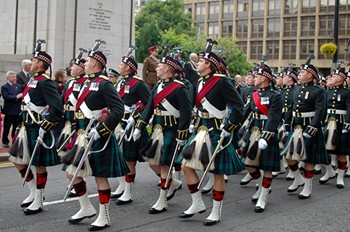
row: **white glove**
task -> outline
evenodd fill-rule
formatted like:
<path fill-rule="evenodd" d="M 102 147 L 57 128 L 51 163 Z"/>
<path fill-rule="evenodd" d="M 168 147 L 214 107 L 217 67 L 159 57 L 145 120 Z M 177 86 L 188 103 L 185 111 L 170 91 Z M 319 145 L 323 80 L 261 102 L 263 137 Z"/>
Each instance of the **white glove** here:
<path fill-rule="evenodd" d="M 266 149 L 268 145 L 266 140 L 262 138 L 260 138 L 258 142 L 258 148 L 262 150 Z"/>
<path fill-rule="evenodd" d="M 44 136 L 46 132 L 43 128 L 40 127 L 39 132 L 39 136 L 37 136 L 41 139 L 43 139 Z"/>
<path fill-rule="evenodd" d="M 344 129 L 342 129 L 342 133 L 344 134 L 348 133 L 348 130 Z"/>
<path fill-rule="evenodd" d="M 189 133 L 194 133 L 195 131 L 195 126 L 192 124 L 190 124 L 189 129 Z"/>
<path fill-rule="evenodd" d="M 225 136 L 223 137 L 228 137 L 232 134 L 224 129 L 223 128 L 220 136 L 221 137 Z"/>
<path fill-rule="evenodd" d="M 92 128 L 89 134 L 90 139 L 93 135 L 94 137 L 93 138 L 95 141 L 101 137 L 97 130 L 95 129 L 97 128 Z"/>
<path fill-rule="evenodd" d="M 187 141 L 185 140 L 183 140 L 176 138 L 176 140 L 179 145 L 180 147 L 181 145 L 181 147 L 185 145 Z"/>
<path fill-rule="evenodd" d="M 303 132 L 303 136 L 306 138 L 312 138 L 312 136 L 305 132 Z"/>
<path fill-rule="evenodd" d="M 284 134 L 285 137 L 288 137 L 289 135 L 289 131 L 285 131 Z"/>
<path fill-rule="evenodd" d="M 137 128 L 134 130 L 133 136 L 133 140 L 136 141 L 141 137 L 141 130 Z"/>
<path fill-rule="evenodd" d="M 127 125 L 125 129 L 125 130 L 129 130 L 131 128 L 135 125 L 135 121 L 133 117 L 129 117 L 127 121 Z"/>

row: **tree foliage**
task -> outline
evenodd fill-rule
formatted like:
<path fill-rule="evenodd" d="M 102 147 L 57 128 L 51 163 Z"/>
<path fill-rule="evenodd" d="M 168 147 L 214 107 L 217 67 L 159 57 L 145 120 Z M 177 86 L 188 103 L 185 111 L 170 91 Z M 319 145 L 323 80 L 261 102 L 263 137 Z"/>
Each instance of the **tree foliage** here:
<path fill-rule="evenodd" d="M 138 49 L 136 51 L 136 58 L 137 62 L 143 62 L 143 61 L 148 55 L 147 50 L 150 46 L 159 44 L 159 43 L 161 36 L 161 31 L 157 24 L 146 23 L 140 30 L 136 31 L 136 45 Z"/>

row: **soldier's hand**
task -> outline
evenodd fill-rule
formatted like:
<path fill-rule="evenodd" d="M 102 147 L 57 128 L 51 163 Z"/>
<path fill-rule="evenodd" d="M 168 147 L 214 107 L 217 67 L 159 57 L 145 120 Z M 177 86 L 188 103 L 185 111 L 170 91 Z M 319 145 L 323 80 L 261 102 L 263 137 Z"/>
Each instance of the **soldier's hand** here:
<path fill-rule="evenodd" d="M 101 137 L 97 130 L 95 129 L 97 128 L 93 128 L 93 130 L 92 128 L 89 134 L 90 139 L 93 135 L 93 139 L 96 140 L 100 138 Z"/>
<path fill-rule="evenodd" d="M 176 140 L 180 147 L 181 145 L 181 147 L 184 146 L 186 144 L 186 140 L 183 140 L 176 138 Z"/>
<path fill-rule="evenodd" d="M 195 126 L 192 124 L 190 124 L 189 129 L 189 133 L 194 133 L 195 131 Z"/>
<path fill-rule="evenodd" d="M 134 130 L 133 136 L 133 140 L 136 141 L 141 137 L 141 130 L 137 128 Z"/>
<path fill-rule="evenodd" d="M 131 128 L 135 125 L 135 121 L 133 117 L 129 117 L 127 121 L 127 124 L 125 130 L 129 130 Z"/>
<path fill-rule="evenodd" d="M 305 132 L 303 132 L 303 136 L 306 138 L 311 138 L 313 137 L 309 134 Z"/>
<path fill-rule="evenodd" d="M 342 134 L 347 134 L 348 132 L 348 130 L 344 129 L 342 129 Z"/>
<path fill-rule="evenodd" d="M 262 138 L 260 138 L 258 142 L 258 145 L 259 149 L 263 150 L 267 148 L 268 145 L 266 140 Z"/>
<path fill-rule="evenodd" d="M 224 129 L 223 128 L 220 136 L 221 137 L 225 136 L 223 137 L 228 137 L 232 134 Z"/>

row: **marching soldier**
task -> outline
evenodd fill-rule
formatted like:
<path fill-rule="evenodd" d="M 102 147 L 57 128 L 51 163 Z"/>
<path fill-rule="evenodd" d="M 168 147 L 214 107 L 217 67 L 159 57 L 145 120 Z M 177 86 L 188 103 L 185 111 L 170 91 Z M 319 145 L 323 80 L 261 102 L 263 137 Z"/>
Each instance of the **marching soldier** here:
<path fill-rule="evenodd" d="M 350 91 L 348 88 L 344 88 L 343 85 L 346 80 L 346 74 L 339 66 L 333 73 L 327 83 L 329 88 L 326 91 L 326 107 L 327 111 L 326 118 L 327 123 L 325 127 L 326 147 L 327 151 L 331 154 L 336 154 L 338 162 L 338 171 L 336 183 L 338 188 L 344 188 L 344 176 L 347 166 L 347 161 L 346 157 L 350 155 L 350 149 L 348 143 L 349 139 L 350 121 Z M 336 176 L 331 164 L 326 164 L 326 174 L 320 178 L 319 182 L 322 184 L 326 183 L 330 179 Z"/>
<path fill-rule="evenodd" d="M 145 156 L 153 170 L 160 170 L 161 178 L 161 188 L 159 198 L 149 211 L 150 214 L 157 214 L 167 210 L 167 193 L 172 183 L 172 177 L 167 178 L 173 157 L 177 154 L 177 149 L 185 144 L 188 136 L 188 130 L 191 119 L 191 111 L 192 107 L 189 92 L 183 83 L 174 78 L 175 71 L 177 68 L 177 64 L 175 60 L 169 56 L 163 56 L 156 70 L 157 76 L 161 79 L 153 88 L 150 99 L 141 117 L 138 121 L 133 135 L 135 141 L 141 137 L 141 133 L 148 124 L 149 119 L 154 115 L 152 133 L 152 146 L 145 152 Z"/>
<path fill-rule="evenodd" d="M 235 174 L 244 169 L 244 166 L 238 157 L 232 145 L 228 139 L 236 125 L 240 123 L 242 116 L 243 103 L 237 91 L 230 80 L 223 75 L 217 74 L 219 68 L 220 58 L 210 50 L 214 44 L 218 44 L 214 41 L 208 39 L 208 44 L 205 52 L 198 62 L 198 71 L 202 77 L 199 80 L 196 96 L 196 106 L 198 110 L 197 133 L 195 137 L 188 146 L 182 153 L 184 158 L 182 167 L 186 178 L 187 186 L 191 194 L 192 202 L 191 206 L 179 216 L 182 218 L 189 218 L 198 213 L 203 213 L 206 209 L 199 190 L 199 179 L 195 170 L 203 170 L 210 165 L 209 168 L 214 174 L 213 201 L 213 207 L 209 216 L 204 220 L 203 224 L 207 226 L 213 225 L 217 223 L 221 220 L 221 212 L 225 188 L 224 174 L 229 175 Z M 221 142 L 226 141 L 225 148 L 212 158 L 212 154 L 211 147 L 214 148 L 219 144 L 219 139 Z M 226 106 L 232 108 L 229 118 L 225 123 L 221 131 L 221 124 L 223 124 L 227 113 Z M 211 164 L 210 159 L 215 159 Z"/>
<path fill-rule="evenodd" d="M 118 205 L 123 205 L 132 202 L 131 184 L 134 182 L 136 174 L 136 167 L 137 161 L 143 161 L 143 159 L 139 153 L 140 148 L 146 145 L 148 138 L 148 134 L 146 128 L 143 129 L 141 139 L 137 141 L 132 141 L 132 132 L 134 129 L 135 122 L 140 116 L 143 109 L 144 109 L 143 104 L 147 104 L 150 94 L 150 92 L 145 82 L 136 75 L 138 65 L 133 56 L 128 55 L 123 57 L 119 67 L 119 71 L 121 75 L 121 78 L 117 85 L 117 91 L 124 104 L 123 129 L 127 131 L 124 138 L 122 138 L 122 152 L 131 171 L 125 177 L 118 177 L 119 184 L 122 189 L 118 188 L 115 194 L 120 196 L 115 203 Z M 135 107 L 139 107 L 136 110 Z"/>
<path fill-rule="evenodd" d="M 278 91 L 273 89 L 273 78 L 272 73 L 269 67 L 262 63 L 258 69 L 254 81 L 254 85 L 258 88 L 251 93 L 251 99 L 250 108 L 245 112 L 244 119 L 251 113 L 252 121 L 249 129 L 251 134 L 244 153 L 246 168 L 250 175 L 253 179 L 259 179 L 259 187 L 252 198 L 252 202 L 256 202 L 255 209 L 255 213 L 263 212 L 266 206 L 269 193 L 272 181 L 272 172 L 281 170 L 279 162 L 280 152 L 278 144 L 278 139 L 277 128 L 281 120 L 282 108 L 281 97 Z M 263 178 L 261 175 L 261 169 L 263 172 Z"/>
<path fill-rule="evenodd" d="M 17 137 L 10 151 L 10 161 L 13 162 L 30 189 L 30 195 L 22 202 L 21 207 L 28 207 L 23 211 L 27 215 L 35 214 L 42 211 L 43 203 L 43 193 L 46 185 L 48 173 L 46 167 L 57 165 L 61 162 L 54 145 L 54 138 L 52 129 L 57 123 L 62 114 L 62 104 L 57 90 L 53 82 L 45 72 L 50 66 L 52 62 L 51 56 L 44 51 L 40 51 L 41 45 L 44 41 L 39 40 L 36 50 L 32 55 L 32 62 L 31 71 L 35 75 L 28 83 L 23 92 L 22 112 L 20 116 L 21 120 L 21 128 Z M 32 164 L 36 170 L 36 181 L 29 165 L 30 159 L 32 159 Z M 29 170 L 26 177 L 27 168 Z"/>
<path fill-rule="evenodd" d="M 76 163 L 83 162 L 84 166 L 84 170 L 79 170 L 78 176 L 73 183 L 73 187 L 77 195 L 79 196 L 80 210 L 69 219 L 69 223 L 74 224 L 78 223 L 84 219 L 92 217 L 96 214 L 96 211 L 90 202 L 87 193 L 86 183 L 82 177 L 90 175 L 95 176 L 99 198 L 99 214 L 97 218 L 89 227 L 90 231 L 100 230 L 110 226 L 109 205 L 111 190 L 107 178 L 112 177 L 125 176 L 129 171 L 126 162 L 119 149 L 114 133 L 114 129 L 123 117 L 124 107 L 116 89 L 110 81 L 102 73 L 107 63 L 107 59 L 101 51 L 96 51 L 97 45 L 89 53 L 85 65 L 85 71 L 88 79 L 82 87 L 76 105 L 76 109 L 75 116 L 77 120 L 78 130 L 77 145 L 76 154 L 73 153 L 73 162 L 69 163 L 63 156 L 63 162 L 68 166 L 66 170 L 68 179 L 72 179 L 73 170 Z M 86 134 L 90 139 L 89 143 L 93 142 L 90 151 L 84 151 L 86 144 Z M 88 157 L 85 161 L 81 157 L 81 151 L 90 152 Z M 109 113 L 100 117 L 106 108 Z M 97 40 L 96 44 L 102 43 L 104 41 Z M 99 118 L 99 123 L 95 123 Z M 69 151 L 66 156 L 70 155 Z"/>
<path fill-rule="evenodd" d="M 157 83 L 158 79 L 158 78 L 156 74 L 156 70 L 158 63 L 159 63 L 157 58 L 158 52 L 158 47 L 156 46 L 150 46 L 152 47 L 148 48 L 149 56 L 145 58 L 143 65 L 142 76 L 143 80 L 147 83 L 149 90 L 152 90 L 154 85 Z"/>
<path fill-rule="evenodd" d="M 120 73 L 119 73 L 115 70 L 111 68 L 108 71 L 108 77 L 111 82 L 116 86 L 118 82 L 120 75 Z"/>
<path fill-rule="evenodd" d="M 294 181 L 292 185 L 288 187 L 288 192 L 293 192 L 297 191 L 299 187 L 304 186 L 303 190 L 299 195 L 298 199 L 305 199 L 310 197 L 312 190 L 312 182 L 314 174 L 314 168 L 315 164 L 329 164 L 329 156 L 326 151 L 323 135 L 321 128 L 321 122 L 324 118 L 324 106 L 325 102 L 324 95 L 325 90 L 314 83 L 314 79 L 318 80 L 318 73 L 316 68 L 310 63 L 311 58 L 310 56 L 307 62 L 301 66 L 301 70 L 299 75 L 300 85 L 296 87 L 293 97 L 293 106 L 292 121 L 286 120 L 285 123 L 292 125 L 291 133 L 288 143 L 283 151 L 287 153 L 286 157 L 289 168 L 293 171 L 294 177 Z M 304 161 L 304 174 L 305 180 L 301 175 L 298 166 L 298 161 Z"/>

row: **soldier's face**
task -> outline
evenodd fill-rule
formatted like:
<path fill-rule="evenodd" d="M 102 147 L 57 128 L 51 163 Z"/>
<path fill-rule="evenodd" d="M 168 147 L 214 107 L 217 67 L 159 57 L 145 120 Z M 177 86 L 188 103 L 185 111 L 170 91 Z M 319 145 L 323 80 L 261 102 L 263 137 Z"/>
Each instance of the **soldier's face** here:
<path fill-rule="evenodd" d="M 254 77 L 251 75 L 249 75 L 245 77 L 245 81 L 247 85 L 251 86 L 254 85 Z"/>
<path fill-rule="evenodd" d="M 197 68 L 199 73 L 201 74 L 205 73 L 203 72 L 206 71 L 208 67 L 210 67 L 209 61 L 208 64 L 206 64 L 205 59 L 201 58 L 200 57 L 198 64 L 197 62 L 198 67 Z"/>
<path fill-rule="evenodd" d="M 85 60 L 87 60 L 85 64 L 85 72 L 86 74 L 90 74 L 93 73 L 93 66 L 95 65 L 95 61 L 90 57 L 89 57 Z"/>
<path fill-rule="evenodd" d="M 261 86 L 263 82 L 265 77 L 262 75 L 256 75 L 254 79 L 254 86 L 258 87 L 262 87 Z"/>
<path fill-rule="evenodd" d="M 37 58 L 33 58 L 32 61 L 31 67 L 30 71 L 33 72 L 38 72 L 40 70 L 39 63 L 40 62 Z"/>
<path fill-rule="evenodd" d="M 130 67 L 123 62 L 122 61 L 118 67 L 119 69 L 119 73 L 122 75 L 128 74 L 127 73 L 129 69 L 127 68 Z"/>
<path fill-rule="evenodd" d="M 312 79 L 312 75 L 308 72 L 305 70 L 301 70 L 299 74 L 298 79 L 299 79 L 301 83 L 307 83 L 311 81 Z"/>
<path fill-rule="evenodd" d="M 79 66 L 75 64 L 73 64 L 70 69 L 71 71 L 71 75 L 73 76 L 77 76 L 83 73 L 84 70 Z"/>
<path fill-rule="evenodd" d="M 162 79 L 165 79 L 168 78 L 164 75 L 167 73 L 168 69 L 168 65 L 160 63 L 157 65 L 156 72 L 158 77 Z"/>

